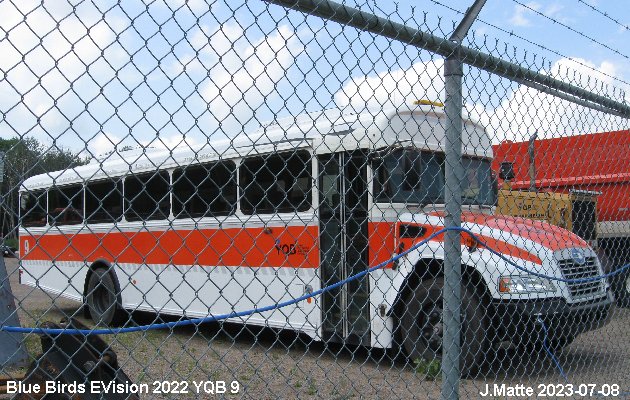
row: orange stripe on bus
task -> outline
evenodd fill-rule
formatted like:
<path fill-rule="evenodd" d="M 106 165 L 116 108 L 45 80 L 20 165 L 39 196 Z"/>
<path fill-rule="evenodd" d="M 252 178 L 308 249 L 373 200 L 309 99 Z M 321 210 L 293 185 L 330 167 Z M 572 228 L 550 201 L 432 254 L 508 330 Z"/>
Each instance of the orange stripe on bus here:
<path fill-rule="evenodd" d="M 368 227 L 369 254 L 369 263 L 370 267 L 375 266 L 392 258 L 395 251 L 395 244 L 396 238 L 395 223 L 389 222 L 379 222 L 377 223 L 369 223 Z M 388 264 L 384 268 L 392 268 L 392 264 Z"/>
<path fill-rule="evenodd" d="M 282 226 L 284 227 L 216 229 L 149 231 L 98 233 L 52 234 L 37 236 L 22 236 L 20 240 L 21 249 L 30 249 L 22 257 L 26 260 L 45 260 L 83 262 L 91 263 L 99 258 L 118 263 L 143 264 L 165 264 L 182 265 L 272 267 L 317 268 L 319 263 L 318 226 Z"/>
<path fill-rule="evenodd" d="M 476 237 L 483 242 L 489 247 L 504 255 L 533 262 L 542 266 L 542 260 L 535 255 L 527 251 L 509 243 L 476 233 Z M 397 231 L 399 231 L 401 225 L 414 225 L 423 227 L 426 231 L 422 237 L 410 239 L 401 239 L 401 242 L 404 243 L 406 249 L 410 248 L 414 244 L 444 228 L 428 225 L 399 223 Z M 431 241 L 438 242 L 444 242 L 444 234 L 442 233 L 431 239 Z M 472 241 L 467 238 L 468 234 L 466 233 L 462 233 L 462 244 L 472 243 Z M 485 246 L 479 245 L 480 248 Z"/>

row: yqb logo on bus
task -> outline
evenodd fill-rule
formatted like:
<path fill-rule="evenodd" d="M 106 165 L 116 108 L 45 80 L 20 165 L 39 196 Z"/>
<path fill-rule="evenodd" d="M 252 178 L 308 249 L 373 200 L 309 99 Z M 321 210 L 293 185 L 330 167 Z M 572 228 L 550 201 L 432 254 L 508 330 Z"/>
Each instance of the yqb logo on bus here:
<path fill-rule="evenodd" d="M 288 243 L 282 244 L 277 240 L 275 247 L 278 254 L 291 255 L 300 254 L 304 255 L 308 253 L 308 247 L 297 242 L 293 243 Z"/>

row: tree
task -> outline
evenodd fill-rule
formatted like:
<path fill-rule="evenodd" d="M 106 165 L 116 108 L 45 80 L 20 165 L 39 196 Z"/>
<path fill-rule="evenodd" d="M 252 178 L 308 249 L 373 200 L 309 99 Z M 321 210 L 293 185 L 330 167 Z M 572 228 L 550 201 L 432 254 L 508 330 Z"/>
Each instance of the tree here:
<path fill-rule="evenodd" d="M 4 152 L 4 180 L 1 187 L 2 201 L 2 219 L 1 232 L 5 238 L 17 238 L 17 232 L 16 227 L 19 214 L 19 208 L 18 195 L 21 184 L 29 177 L 43 173 L 67 169 L 86 164 L 89 160 L 83 158 L 67 149 L 44 145 L 34 138 L 16 138 L 0 139 L 0 151 Z"/>

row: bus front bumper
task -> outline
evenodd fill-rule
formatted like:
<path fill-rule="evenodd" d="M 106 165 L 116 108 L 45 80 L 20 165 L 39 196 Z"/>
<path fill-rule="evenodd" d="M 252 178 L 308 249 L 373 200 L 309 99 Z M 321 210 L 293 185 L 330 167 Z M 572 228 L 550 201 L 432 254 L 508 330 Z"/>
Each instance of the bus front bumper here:
<path fill-rule="evenodd" d="M 605 296 L 599 298 L 578 303 L 569 304 L 565 300 L 560 298 L 526 301 L 493 301 L 495 316 L 493 320 L 498 332 L 502 333 L 503 339 L 513 338 L 518 336 L 534 334 L 540 336 L 544 334 L 543 323 L 547 331 L 548 339 L 554 339 L 566 337 L 575 337 L 581 333 L 600 328 L 607 324 L 610 319 L 610 309 L 614 301 L 612 294 L 608 291 Z"/>

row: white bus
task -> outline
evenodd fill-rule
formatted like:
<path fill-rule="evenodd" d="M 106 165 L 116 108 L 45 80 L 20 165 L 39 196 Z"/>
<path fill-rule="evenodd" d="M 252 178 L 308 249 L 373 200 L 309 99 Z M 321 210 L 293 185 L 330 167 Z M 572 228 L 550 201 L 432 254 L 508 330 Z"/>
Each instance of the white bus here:
<path fill-rule="evenodd" d="M 140 310 L 190 317 L 200 317 L 265 306 L 296 298 L 383 262 L 444 226 L 444 113 L 439 104 L 424 102 L 415 106 L 357 114 L 331 110 L 294 117 L 268 124 L 244 138 L 206 146 L 198 150 L 124 152 L 114 159 L 27 179 L 21 192 L 20 261 L 21 282 L 86 304 L 94 320 L 106 324 L 119 322 L 124 310 Z M 335 341 L 385 348 L 399 345 L 412 359 L 441 357 L 441 344 L 443 239 L 441 235 L 395 263 L 310 301 L 232 321 L 300 331 L 316 340 Z M 464 323 L 462 369 L 469 372 L 480 363 L 491 340 L 528 341 L 537 330 L 536 317 L 546 320 L 554 346 L 566 345 L 579 333 L 606 324 L 612 298 L 605 280 L 575 284 L 543 279 L 522 273 L 485 249 L 463 239 L 462 248 L 464 284 L 462 290 Z M 496 194 L 491 173 L 492 146 L 483 127 L 466 117 L 462 160 L 465 168 L 463 226 L 477 234 L 486 243 L 525 268 L 560 278 L 584 278 L 602 274 L 598 259 L 586 242 L 568 231 L 541 222 L 493 215 Z"/>

